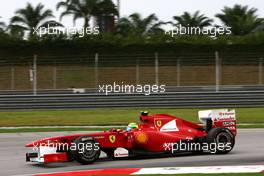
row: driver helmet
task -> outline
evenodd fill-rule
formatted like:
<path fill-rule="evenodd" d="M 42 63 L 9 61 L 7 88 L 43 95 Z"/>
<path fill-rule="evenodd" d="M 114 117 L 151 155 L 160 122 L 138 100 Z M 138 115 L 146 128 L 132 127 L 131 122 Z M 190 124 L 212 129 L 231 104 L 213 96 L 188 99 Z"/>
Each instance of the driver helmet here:
<path fill-rule="evenodd" d="M 127 131 L 131 131 L 133 129 L 137 129 L 138 128 L 138 124 L 136 123 L 129 123 L 126 129 Z"/>

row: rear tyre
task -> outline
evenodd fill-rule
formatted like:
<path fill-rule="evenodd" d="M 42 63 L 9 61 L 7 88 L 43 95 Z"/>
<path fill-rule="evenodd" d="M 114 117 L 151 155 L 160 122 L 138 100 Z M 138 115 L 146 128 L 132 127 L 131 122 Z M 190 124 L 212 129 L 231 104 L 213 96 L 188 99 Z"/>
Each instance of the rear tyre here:
<path fill-rule="evenodd" d="M 224 154 L 228 153 L 233 149 L 235 142 L 235 138 L 231 131 L 229 129 L 225 128 L 220 128 L 220 127 L 218 128 L 214 128 L 209 131 L 207 136 L 206 139 L 207 142 L 209 146 L 210 150 L 211 153 L 220 154 Z"/>
<path fill-rule="evenodd" d="M 74 141 L 70 149 L 70 154 L 73 158 L 73 159 L 82 164 L 90 164 L 97 160 L 99 157 L 100 153 L 100 149 L 99 144 L 94 138 L 85 136 L 83 136 L 74 140 Z"/>

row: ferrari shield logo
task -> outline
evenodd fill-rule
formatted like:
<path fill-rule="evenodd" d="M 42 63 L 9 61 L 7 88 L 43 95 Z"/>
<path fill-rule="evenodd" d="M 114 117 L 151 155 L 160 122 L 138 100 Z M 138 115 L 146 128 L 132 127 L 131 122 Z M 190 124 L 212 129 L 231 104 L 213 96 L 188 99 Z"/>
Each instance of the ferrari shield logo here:
<path fill-rule="evenodd" d="M 156 123 L 157 127 L 161 127 L 162 125 L 162 124 L 161 120 L 157 120 Z"/>
<path fill-rule="evenodd" d="M 110 135 L 109 138 L 110 142 L 113 143 L 116 141 L 116 136 L 114 135 Z"/>

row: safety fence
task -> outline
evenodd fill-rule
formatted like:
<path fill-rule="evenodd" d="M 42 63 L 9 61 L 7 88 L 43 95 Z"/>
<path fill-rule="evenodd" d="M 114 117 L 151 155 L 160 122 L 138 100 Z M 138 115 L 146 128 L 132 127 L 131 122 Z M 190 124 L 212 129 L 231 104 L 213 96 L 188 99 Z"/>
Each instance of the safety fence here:
<path fill-rule="evenodd" d="M 39 56 L 37 55 L 25 57 L 10 57 L 0 58 L 0 90 L 12 90 L 16 91 L 23 90 L 31 90 L 36 95 L 38 91 L 45 90 L 54 90 L 80 88 L 92 88 L 97 89 L 99 85 L 117 83 L 122 84 L 137 85 L 154 84 L 178 87 L 195 86 L 214 86 L 217 92 L 221 86 L 252 85 L 256 85 L 261 86 L 264 82 L 263 53 L 226 53 L 222 52 L 202 53 L 193 53 L 188 53 L 168 54 L 160 53 L 144 54 L 122 55 L 102 55 L 99 53 L 89 55 L 67 56 Z"/>

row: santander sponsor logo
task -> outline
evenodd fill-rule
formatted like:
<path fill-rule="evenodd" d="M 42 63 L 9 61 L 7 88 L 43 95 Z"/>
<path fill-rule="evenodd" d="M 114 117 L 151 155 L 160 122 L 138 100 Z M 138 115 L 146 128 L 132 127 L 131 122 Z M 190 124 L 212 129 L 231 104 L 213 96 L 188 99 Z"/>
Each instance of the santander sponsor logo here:
<path fill-rule="evenodd" d="M 215 118 L 218 120 L 226 120 L 230 119 L 231 120 L 235 120 L 235 113 L 233 112 L 219 112 L 217 117 Z"/>

